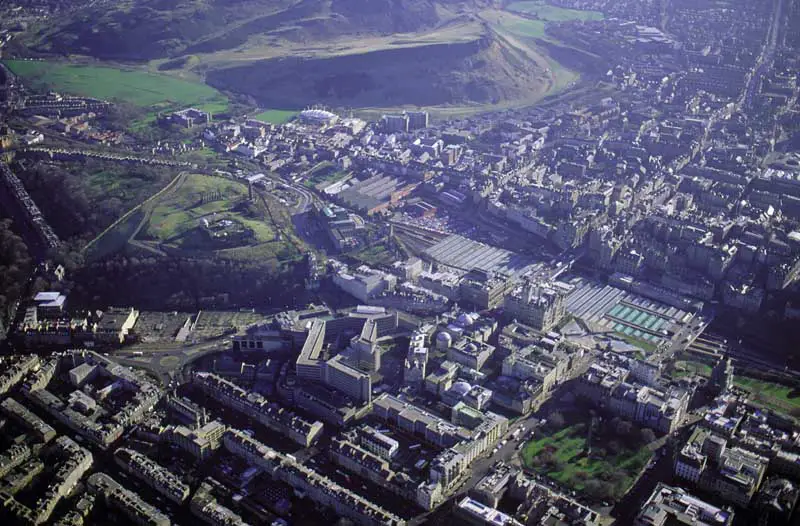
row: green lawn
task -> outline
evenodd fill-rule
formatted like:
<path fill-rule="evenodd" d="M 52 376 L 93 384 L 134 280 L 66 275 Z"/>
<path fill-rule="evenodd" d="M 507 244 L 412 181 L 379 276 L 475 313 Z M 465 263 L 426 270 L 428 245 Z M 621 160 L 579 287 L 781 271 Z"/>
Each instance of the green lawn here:
<path fill-rule="evenodd" d="M 195 150 L 188 151 L 177 156 L 182 159 L 193 160 L 197 160 L 208 161 L 216 159 L 218 157 L 218 153 L 214 149 L 207 147 L 199 148 Z"/>
<path fill-rule="evenodd" d="M 507 6 L 506 10 L 530 16 L 535 16 L 539 19 L 518 18 L 504 23 L 504 27 L 518 36 L 547 40 L 546 25 L 551 22 L 580 21 L 602 20 L 605 15 L 596 11 L 586 11 L 562 8 L 550 5 L 542 0 L 536 1 L 526 1 L 514 2 Z"/>
<path fill-rule="evenodd" d="M 686 376 L 695 375 L 702 376 L 707 378 L 711 377 L 712 367 L 704 363 L 696 361 L 686 360 L 675 361 L 672 377 L 679 378 Z"/>
<path fill-rule="evenodd" d="M 593 445 L 595 449 L 590 455 L 586 450 L 587 442 L 586 424 L 574 424 L 549 435 L 544 435 L 526 444 L 521 453 L 524 465 L 533 470 L 578 491 L 583 491 L 590 480 L 600 481 L 611 489 L 611 497 L 618 498 L 629 489 L 638 474 L 651 459 L 651 452 L 644 446 L 637 450 L 623 448 L 616 454 L 607 453 L 603 456 L 600 451 L 607 441 L 596 436 Z M 540 462 L 546 455 L 550 462 Z"/>
<path fill-rule="evenodd" d="M 546 38 L 545 29 L 546 22 L 538 20 L 530 20 L 520 19 L 511 22 L 505 23 L 504 26 L 513 33 L 519 36 L 534 38 Z"/>
<path fill-rule="evenodd" d="M 588 11 L 564 8 L 550 5 L 542 0 L 535 0 L 533 1 L 520 1 L 509 4 L 506 9 L 510 11 L 514 11 L 530 15 L 536 15 L 539 19 L 549 22 L 559 22 L 577 20 L 583 21 L 602 20 L 604 17 L 603 13 L 596 11 Z"/>
<path fill-rule="evenodd" d="M 750 392 L 754 402 L 759 403 L 770 409 L 783 413 L 787 413 L 796 410 L 800 410 L 800 396 L 798 396 L 798 389 L 776 383 L 749 377 L 741 376 L 734 376 L 734 384 L 739 387 Z"/>
<path fill-rule="evenodd" d="M 657 345 L 651 342 L 649 342 L 621 332 L 615 332 L 614 336 L 634 346 L 639 348 L 648 353 L 656 352 Z"/>
<path fill-rule="evenodd" d="M 204 218 L 212 222 L 224 219 L 229 219 L 244 226 L 253 232 L 255 237 L 254 241 L 259 243 L 273 241 L 274 233 L 266 220 L 246 216 L 240 209 L 247 199 L 248 191 L 244 184 L 223 178 L 196 174 L 191 174 L 182 185 L 162 198 L 152 210 L 144 233 L 144 238 L 170 243 L 175 243 L 184 236 L 191 240 L 191 232 L 199 226 Z M 214 192 L 219 193 L 219 198 L 210 196 Z"/>
<path fill-rule="evenodd" d="M 254 119 L 265 122 L 275 124 L 282 124 L 287 122 L 297 115 L 298 111 L 288 110 L 284 110 L 270 109 L 262 112 L 254 116 Z"/>
<path fill-rule="evenodd" d="M 227 97 L 215 89 L 202 83 L 183 80 L 167 75 L 156 74 L 143 71 L 101 66 L 92 66 L 50 61 L 8 60 L 3 62 L 14 72 L 35 87 L 55 90 L 63 93 L 121 102 L 147 109 L 153 112 L 173 110 L 189 107 L 194 107 L 213 113 L 221 112 L 227 110 L 229 102 Z"/>
<path fill-rule="evenodd" d="M 371 265 L 391 264 L 394 258 L 384 243 L 380 243 L 366 248 L 352 254 L 352 257 L 366 264 Z"/>
<path fill-rule="evenodd" d="M 326 182 L 332 183 L 341 179 L 347 176 L 348 172 L 338 170 L 335 163 L 327 161 L 323 161 L 315 166 L 309 173 L 308 178 L 302 183 L 309 188 L 313 188 L 321 183 Z"/>
<path fill-rule="evenodd" d="M 144 213 L 140 210 L 130 215 L 125 221 L 123 221 L 105 235 L 99 238 L 97 243 L 94 243 L 86 252 L 86 257 L 87 261 L 96 261 L 121 250 L 125 247 L 129 239 L 134 233 L 143 217 Z"/>

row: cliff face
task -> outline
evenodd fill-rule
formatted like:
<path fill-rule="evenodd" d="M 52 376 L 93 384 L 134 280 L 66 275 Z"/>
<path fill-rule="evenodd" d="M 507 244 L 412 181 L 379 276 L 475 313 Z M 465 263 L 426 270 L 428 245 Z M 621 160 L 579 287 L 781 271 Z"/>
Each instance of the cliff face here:
<path fill-rule="evenodd" d="M 545 81 L 541 68 L 518 54 L 502 42 L 487 35 L 468 42 L 426 45 L 323 58 L 297 58 L 275 59 L 209 72 L 207 82 L 216 87 L 249 94 L 266 106 L 283 107 L 300 107 L 314 102 L 339 106 L 379 107 L 383 106 L 414 105 L 425 106 L 458 103 L 492 103 L 529 96 L 531 92 L 541 87 Z"/>
<path fill-rule="evenodd" d="M 360 34 L 385 35 L 414 32 L 432 28 L 459 14 L 471 12 L 491 4 L 491 0 L 179 0 L 136 0 L 133 6 L 115 7 L 111 4 L 87 8 L 70 20 L 56 21 L 36 37 L 41 51 L 56 50 L 60 53 L 75 53 L 110 59 L 147 60 L 178 56 L 189 53 L 212 53 L 247 45 L 250 39 L 266 38 L 325 43 L 329 38 Z"/>

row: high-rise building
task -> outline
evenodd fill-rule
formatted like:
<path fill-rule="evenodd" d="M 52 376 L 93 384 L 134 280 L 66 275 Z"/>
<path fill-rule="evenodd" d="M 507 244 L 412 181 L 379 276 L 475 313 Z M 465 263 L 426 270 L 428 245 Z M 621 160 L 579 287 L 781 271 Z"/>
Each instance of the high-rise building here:
<path fill-rule="evenodd" d="M 367 403 L 371 403 L 372 384 L 370 375 L 354 366 L 349 363 L 344 355 L 339 355 L 325 362 L 323 373 L 324 382 L 335 389 L 360 402 Z"/>
<path fill-rule="evenodd" d="M 409 120 L 407 115 L 403 114 L 388 114 L 383 116 L 381 120 L 383 127 L 386 132 L 405 132 L 409 131 Z"/>
<path fill-rule="evenodd" d="M 429 113 L 425 111 L 410 111 L 406 113 L 408 121 L 408 130 L 410 131 L 427 128 L 429 124 Z"/>

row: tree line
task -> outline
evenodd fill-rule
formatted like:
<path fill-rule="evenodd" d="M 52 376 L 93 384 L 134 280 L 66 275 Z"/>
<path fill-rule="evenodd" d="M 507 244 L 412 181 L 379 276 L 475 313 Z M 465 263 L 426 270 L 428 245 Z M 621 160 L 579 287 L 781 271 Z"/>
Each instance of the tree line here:
<path fill-rule="evenodd" d="M 25 292 L 27 280 L 33 268 L 33 261 L 28 251 L 27 246 L 21 237 L 12 230 L 12 221 L 8 219 L 0 219 L 0 336 L 4 335 L 13 315 L 15 306 Z"/>

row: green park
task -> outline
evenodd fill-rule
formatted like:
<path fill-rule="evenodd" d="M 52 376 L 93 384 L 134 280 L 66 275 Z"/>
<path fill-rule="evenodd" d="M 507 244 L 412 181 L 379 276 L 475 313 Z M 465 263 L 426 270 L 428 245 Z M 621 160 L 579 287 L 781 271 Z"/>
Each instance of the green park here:
<path fill-rule="evenodd" d="M 231 244 L 254 244 L 272 241 L 275 236 L 266 219 L 266 214 L 257 200 L 249 201 L 247 186 L 234 180 L 191 173 L 173 192 L 166 195 L 155 204 L 149 215 L 146 226 L 141 232 L 142 239 L 156 240 L 161 243 L 196 249 L 206 248 L 211 249 L 226 247 Z M 213 231 L 214 235 L 209 236 L 208 231 Z"/>
<path fill-rule="evenodd" d="M 526 37 L 546 39 L 546 25 L 552 22 L 585 21 L 601 20 L 605 17 L 601 12 L 569 9 L 551 5 L 542 0 L 516 1 L 507 6 L 506 10 L 524 16 L 507 24 L 508 29 L 520 36 Z"/>
<path fill-rule="evenodd" d="M 34 60 L 8 60 L 4 62 L 11 71 L 35 87 L 49 89 L 73 95 L 89 97 L 125 103 L 154 111 L 162 111 L 173 110 L 191 106 L 213 113 L 226 111 L 229 103 L 228 98 L 217 90 L 200 82 L 194 82 L 162 74 L 158 74 L 140 70 L 103 66 L 86 65 L 63 62 Z"/>
<path fill-rule="evenodd" d="M 521 453 L 524 465 L 528 469 L 557 481 L 567 487 L 585 493 L 595 500 L 617 499 L 624 495 L 650 460 L 652 453 L 646 445 L 656 439 L 652 430 L 639 429 L 630 423 L 616 418 L 609 420 L 586 418 L 591 424 L 577 420 L 573 423 L 564 423 L 564 418 L 557 414 L 551 417 L 547 425 L 536 430 L 537 436 L 526 444 Z"/>
<path fill-rule="evenodd" d="M 253 119 L 273 124 L 283 124 L 295 117 L 298 113 L 297 111 L 291 110 L 269 109 L 261 112 L 255 115 Z"/>

